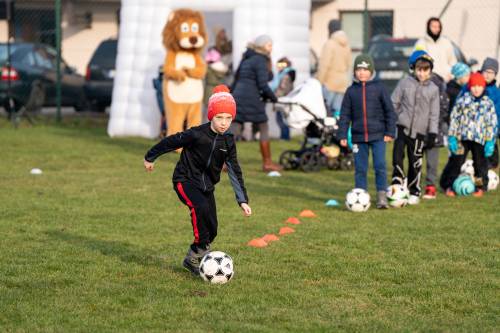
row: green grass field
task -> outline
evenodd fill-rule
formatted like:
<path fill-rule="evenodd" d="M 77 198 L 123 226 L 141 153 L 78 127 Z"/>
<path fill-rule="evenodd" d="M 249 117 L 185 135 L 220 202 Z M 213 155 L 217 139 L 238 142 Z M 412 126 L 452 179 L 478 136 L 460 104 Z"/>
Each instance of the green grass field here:
<path fill-rule="evenodd" d="M 181 262 L 192 236 L 187 208 L 180 203 L 172 189 L 171 176 L 178 155 L 164 155 L 158 161 L 155 172 L 148 174 L 143 170 L 142 157 L 154 141 L 134 138 L 108 139 L 104 125 L 86 119 L 70 121 L 58 126 L 49 123 L 15 130 L 4 120 L 0 120 L 0 332 L 11 332 L 371 332 L 375 331 L 426 332 L 500 332 L 500 266 L 499 193 L 493 192 L 480 199 L 471 197 L 450 199 L 440 195 L 437 200 L 406 208 L 354 214 L 343 208 L 328 208 L 323 205 L 331 197 L 343 202 L 345 194 L 353 185 L 353 173 L 324 170 L 318 173 L 286 172 L 282 178 L 270 178 L 261 172 L 257 143 L 240 143 L 238 150 L 254 215 L 246 220 L 236 204 L 228 179 L 224 174 L 216 192 L 219 222 L 219 235 L 212 248 L 227 252 L 234 257 L 236 276 L 228 285 L 212 286 L 192 277 L 182 268 Z M 294 227 L 296 231 L 260 250 L 245 245 L 250 239 L 277 232 L 286 218 L 297 215 L 303 209 L 312 209 L 318 216 Z M 297 147 L 297 142 L 273 144 L 274 158 L 284 149 Z M 31 175 L 29 171 L 35 167 L 41 168 L 44 175 Z M 374 181 L 371 174 L 370 185 L 373 195 Z M 443 149 L 442 164 L 447 153 Z"/>

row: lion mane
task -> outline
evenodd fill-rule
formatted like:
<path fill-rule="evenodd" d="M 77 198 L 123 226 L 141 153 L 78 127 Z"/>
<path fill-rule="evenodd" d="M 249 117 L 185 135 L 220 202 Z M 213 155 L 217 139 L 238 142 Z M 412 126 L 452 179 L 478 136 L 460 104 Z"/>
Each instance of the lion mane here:
<path fill-rule="evenodd" d="M 187 9 L 179 9 L 171 12 L 168 21 L 164 28 L 162 33 L 163 37 L 163 44 L 166 49 L 176 51 L 199 52 L 207 43 L 208 39 L 205 25 L 203 17 L 200 12 Z M 194 38 L 199 39 L 201 38 L 203 42 L 200 47 L 194 46 L 188 48 L 181 46 L 181 41 L 183 38 L 192 39 Z M 192 29 L 193 23 L 197 23 L 198 29 Z"/>

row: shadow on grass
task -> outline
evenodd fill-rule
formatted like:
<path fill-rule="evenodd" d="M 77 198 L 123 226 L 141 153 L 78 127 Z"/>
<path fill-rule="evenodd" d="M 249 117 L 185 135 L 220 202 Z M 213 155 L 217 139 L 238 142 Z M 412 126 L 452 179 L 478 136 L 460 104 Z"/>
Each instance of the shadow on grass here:
<path fill-rule="evenodd" d="M 131 263 L 141 265 L 146 267 L 167 268 L 171 270 L 175 273 L 188 273 L 180 266 L 170 265 L 165 257 L 151 251 L 135 247 L 129 243 L 118 241 L 101 240 L 79 235 L 72 234 L 64 231 L 56 230 L 52 230 L 45 232 L 49 237 L 60 240 L 77 247 L 82 247 L 92 251 L 98 252 L 105 256 L 115 257 L 125 263 Z"/>

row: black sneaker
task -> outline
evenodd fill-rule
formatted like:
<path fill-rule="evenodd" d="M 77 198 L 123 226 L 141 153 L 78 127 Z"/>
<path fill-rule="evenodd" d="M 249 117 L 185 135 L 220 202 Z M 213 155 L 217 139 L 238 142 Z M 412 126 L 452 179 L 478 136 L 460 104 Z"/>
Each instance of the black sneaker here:
<path fill-rule="evenodd" d="M 197 260 L 192 260 L 195 258 L 191 258 L 187 256 L 186 256 L 183 261 L 183 267 L 187 269 L 189 271 L 195 276 L 199 276 L 200 275 L 199 268 L 199 261 L 197 265 L 195 262 L 193 262 Z"/>

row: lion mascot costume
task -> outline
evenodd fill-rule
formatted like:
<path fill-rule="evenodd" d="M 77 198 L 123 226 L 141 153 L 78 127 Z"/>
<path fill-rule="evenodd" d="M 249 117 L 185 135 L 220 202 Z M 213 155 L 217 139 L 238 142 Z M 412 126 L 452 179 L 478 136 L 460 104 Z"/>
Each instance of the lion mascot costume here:
<path fill-rule="evenodd" d="M 187 9 L 178 9 L 171 13 L 163 31 L 163 43 L 166 50 L 166 59 L 163 67 L 164 77 L 162 86 L 167 126 L 167 135 L 171 135 L 184 130 L 184 122 L 188 128 L 200 125 L 202 112 L 203 88 L 203 81 L 206 71 L 206 65 L 201 55 L 201 51 L 208 41 L 203 17 L 200 12 Z"/>

